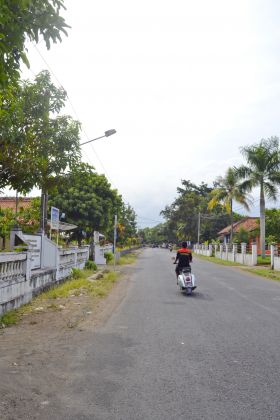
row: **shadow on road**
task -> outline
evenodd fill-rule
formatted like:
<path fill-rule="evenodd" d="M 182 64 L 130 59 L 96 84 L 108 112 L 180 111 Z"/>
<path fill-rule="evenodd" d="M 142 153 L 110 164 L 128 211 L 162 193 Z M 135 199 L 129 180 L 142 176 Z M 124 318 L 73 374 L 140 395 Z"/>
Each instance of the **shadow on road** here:
<path fill-rule="evenodd" d="M 193 300 L 193 299 L 196 300 L 213 301 L 214 300 L 213 297 L 208 294 L 199 292 L 194 292 L 190 295 L 186 295 L 186 294 L 182 292 L 178 292 L 176 295 L 177 297 L 181 297 L 183 299 L 179 301 L 178 300 L 170 301 L 166 301 L 162 303 L 166 304 L 181 305 L 186 304 L 186 300 L 190 299 Z"/>

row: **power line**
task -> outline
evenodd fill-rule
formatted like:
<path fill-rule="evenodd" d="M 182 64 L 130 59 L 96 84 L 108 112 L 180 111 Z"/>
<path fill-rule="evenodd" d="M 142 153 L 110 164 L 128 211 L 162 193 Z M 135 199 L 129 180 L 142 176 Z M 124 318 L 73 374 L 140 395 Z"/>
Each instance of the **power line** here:
<path fill-rule="evenodd" d="M 65 89 L 60 81 L 43 55 L 40 51 L 36 44 L 32 43 L 35 49 L 57 82 L 60 87 L 66 92 L 66 96 L 69 103 L 78 121 L 79 120 L 80 120 L 77 112 L 68 94 L 66 89 Z M 92 144 L 90 144 L 92 150 L 100 164 L 103 169 L 106 176 L 114 188 L 117 189 L 107 171 L 104 165 Z M 90 138 L 84 128 L 81 125 L 81 130 L 84 134 L 88 141 Z M 94 164 L 88 156 L 87 157 L 88 159 L 93 166 L 94 166 Z"/>
<path fill-rule="evenodd" d="M 32 43 L 35 49 L 45 64 L 60 87 L 66 92 L 66 96 L 69 103 L 72 109 L 77 120 L 80 121 L 79 115 L 78 114 L 75 108 L 73 103 L 70 98 L 66 89 L 65 89 L 53 70 L 39 49 L 36 44 Z M 114 189 L 119 190 L 118 189 L 112 180 L 107 171 L 102 161 L 94 147 L 92 143 L 90 143 L 90 146 L 97 159 L 103 170 L 107 178 L 113 187 Z M 81 125 L 81 130 L 85 136 L 87 140 L 91 140 L 84 128 Z M 95 166 L 94 162 L 87 155 L 87 158 L 92 165 Z M 123 202 L 126 207 L 131 206 L 129 205 L 131 204 Z M 30 69 L 30 70 L 34 76 L 35 77 L 36 77 L 35 73 Z"/>

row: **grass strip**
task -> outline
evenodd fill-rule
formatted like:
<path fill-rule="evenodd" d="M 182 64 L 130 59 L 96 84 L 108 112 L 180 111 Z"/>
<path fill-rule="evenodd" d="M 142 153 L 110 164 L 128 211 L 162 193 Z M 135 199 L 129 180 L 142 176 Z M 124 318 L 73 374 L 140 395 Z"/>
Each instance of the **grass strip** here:
<path fill-rule="evenodd" d="M 128 253 L 130 254 L 126 254 L 120 257 L 119 261 L 116 263 L 119 265 L 123 265 L 132 264 L 136 262 L 137 256 L 135 253 Z"/>
<path fill-rule="evenodd" d="M 56 303 L 56 299 L 67 298 L 71 296 L 71 295 L 78 296 L 82 294 L 90 296 L 94 298 L 103 298 L 108 295 L 114 284 L 117 280 L 119 273 L 115 272 L 109 272 L 104 274 L 102 278 L 95 280 L 90 280 L 89 276 L 95 273 L 91 270 L 79 270 L 74 274 L 79 278 L 72 278 L 60 284 L 55 285 L 35 298 L 29 303 L 17 309 L 9 311 L 0 317 L 0 328 L 10 326 L 18 323 L 22 319 L 23 315 L 36 311 L 42 305 L 48 304 L 46 309 L 61 310 Z"/>
<path fill-rule="evenodd" d="M 264 257 L 266 258 L 262 258 L 262 256 L 258 256 L 257 259 L 257 264 L 260 265 L 270 265 L 271 261 L 271 257 L 269 256 Z"/>
<path fill-rule="evenodd" d="M 267 278 L 272 280 L 279 281 L 280 281 L 280 271 L 275 271 L 267 268 L 244 268 L 244 271 L 249 272 L 253 274 Z"/>
<path fill-rule="evenodd" d="M 214 257 L 210 257 L 195 253 L 194 255 L 200 259 L 204 260 L 221 265 L 228 266 L 237 266 L 241 267 L 243 265 L 235 262 L 224 260 Z"/>
<path fill-rule="evenodd" d="M 273 280 L 278 281 L 280 281 L 280 271 L 276 271 L 266 268 L 250 268 L 241 264 L 233 262 L 223 260 L 213 257 L 209 257 L 197 254 L 195 254 L 195 256 L 201 259 L 218 264 L 228 266 L 238 266 L 243 270 L 247 272 Z"/>

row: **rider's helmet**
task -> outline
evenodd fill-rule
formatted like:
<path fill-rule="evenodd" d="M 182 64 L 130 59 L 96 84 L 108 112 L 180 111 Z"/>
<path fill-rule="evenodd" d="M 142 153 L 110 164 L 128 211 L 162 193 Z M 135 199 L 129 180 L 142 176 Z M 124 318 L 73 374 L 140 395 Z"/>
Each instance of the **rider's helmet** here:
<path fill-rule="evenodd" d="M 182 248 L 187 248 L 187 242 L 185 241 L 183 241 L 181 245 L 182 245 Z"/>

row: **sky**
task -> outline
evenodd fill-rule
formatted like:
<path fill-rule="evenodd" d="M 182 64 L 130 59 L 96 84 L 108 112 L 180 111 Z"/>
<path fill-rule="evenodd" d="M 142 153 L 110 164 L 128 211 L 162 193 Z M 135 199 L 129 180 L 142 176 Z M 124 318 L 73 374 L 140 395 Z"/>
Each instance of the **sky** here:
<path fill-rule="evenodd" d="M 81 142 L 101 136 L 108 129 L 117 129 L 117 135 L 82 146 L 83 160 L 93 165 L 99 173 L 105 173 L 111 183 L 134 208 L 138 216 L 138 226 L 153 226 L 162 220 L 159 213 L 174 200 L 182 179 L 188 179 L 195 183 L 205 182 L 210 184 L 230 166 L 242 163 L 240 147 L 258 142 L 262 138 L 280 134 L 280 47 L 280 2 L 276 0 L 172 0 L 143 0 L 139 2 L 128 0 L 64 0 L 67 10 L 61 13 L 71 27 L 63 41 L 47 51 L 43 43 L 28 46 L 31 70 L 23 70 L 23 77 L 31 78 L 41 70 L 47 68 L 52 71 L 53 81 L 66 89 L 69 99 L 65 112 L 82 122 Z M 257 199 L 250 215 L 258 215 Z M 235 208 L 240 210 L 238 203 Z"/>

